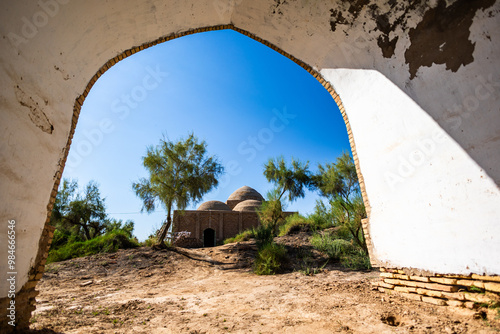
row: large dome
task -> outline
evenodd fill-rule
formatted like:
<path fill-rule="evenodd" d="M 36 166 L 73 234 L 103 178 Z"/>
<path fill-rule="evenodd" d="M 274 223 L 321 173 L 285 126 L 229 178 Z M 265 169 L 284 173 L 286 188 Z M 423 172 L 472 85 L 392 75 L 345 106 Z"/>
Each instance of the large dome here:
<path fill-rule="evenodd" d="M 220 201 L 212 200 L 213 201 L 208 201 L 203 203 L 199 206 L 197 210 L 200 211 L 231 211 L 231 210 L 228 205 Z"/>
<path fill-rule="evenodd" d="M 235 191 L 229 196 L 228 201 L 239 201 L 252 200 L 263 201 L 264 199 L 261 194 L 254 189 L 250 187 L 247 186 L 243 186 Z"/>
<path fill-rule="evenodd" d="M 262 201 L 254 200 L 246 200 L 237 204 L 233 209 L 233 211 L 249 211 L 254 212 L 259 209 L 262 203 Z"/>

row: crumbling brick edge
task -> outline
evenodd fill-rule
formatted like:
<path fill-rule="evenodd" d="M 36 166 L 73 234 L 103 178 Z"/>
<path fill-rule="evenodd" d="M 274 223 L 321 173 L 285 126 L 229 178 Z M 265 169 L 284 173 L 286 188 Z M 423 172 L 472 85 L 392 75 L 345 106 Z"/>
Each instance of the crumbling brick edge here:
<path fill-rule="evenodd" d="M 380 281 L 373 283 L 374 288 L 383 293 L 396 294 L 414 300 L 441 306 L 463 307 L 473 309 L 481 306 L 498 305 L 500 302 L 500 276 L 492 276 L 472 274 L 468 275 L 436 274 L 424 272 L 417 272 L 413 269 L 402 269 L 380 268 Z"/>

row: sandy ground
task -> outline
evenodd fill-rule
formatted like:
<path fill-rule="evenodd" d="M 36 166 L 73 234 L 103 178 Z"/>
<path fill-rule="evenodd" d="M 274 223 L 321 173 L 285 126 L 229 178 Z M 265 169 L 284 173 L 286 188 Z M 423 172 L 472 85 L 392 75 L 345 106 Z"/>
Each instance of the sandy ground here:
<path fill-rule="evenodd" d="M 190 250 L 183 249 L 158 251 L 147 248 L 120 251 L 114 254 L 103 254 L 51 264 L 37 288 L 42 292 L 37 298 L 37 309 L 34 313 L 31 328 L 36 333 L 275 333 L 500 333 L 500 321 L 496 310 L 482 311 L 431 305 L 381 293 L 373 289 L 370 283 L 378 280 L 378 271 L 348 271 L 334 265 L 328 265 L 317 275 L 307 275 L 297 270 L 302 264 L 287 273 L 271 276 L 257 276 L 252 273 L 250 268 L 256 248 L 250 241 L 213 248 Z M 318 265 L 324 259 L 319 256 Z"/>

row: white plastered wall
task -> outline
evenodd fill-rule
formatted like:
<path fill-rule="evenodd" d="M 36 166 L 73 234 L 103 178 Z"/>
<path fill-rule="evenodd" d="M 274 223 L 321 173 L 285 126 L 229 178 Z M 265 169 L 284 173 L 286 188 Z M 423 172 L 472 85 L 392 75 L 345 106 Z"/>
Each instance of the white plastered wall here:
<path fill-rule="evenodd" d="M 500 272 L 499 257 L 491 254 L 500 254 L 500 243 L 496 238 L 500 233 L 500 226 L 497 222 L 500 194 L 499 188 L 474 160 L 419 106 L 380 72 L 369 70 L 325 70 L 321 73 L 334 83 L 348 113 L 371 207 L 370 234 L 374 244 L 374 254 L 381 263 L 389 267 L 412 267 L 440 273 L 454 273 L 467 274 L 471 272 L 493 274 Z M 372 133 L 363 137 L 362 133 Z M 481 205 L 476 200 L 481 198 Z"/>
<path fill-rule="evenodd" d="M 271 0 L 206 1 L 110 0 L 105 2 L 96 0 L 49 0 L 38 2 L 21 0 L 1 3 L 0 20 L 0 124 L 1 128 L 0 197 L 0 258 L 6 259 L 6 226 L 9 219 L 17 221 L 18 289 L 27 281 L 29 268 L 34 262 L 52 188 L 70 132 L 74 101 L 82 94 L 88 82 L 105 62 L 126 50 L 167 35 L 201 27 L 231 23 L 271 43 L 317 69 L 335 87 L 345 106 L 352 130 L 371 208 L 370 227 L 376 258 L 385 265 L 415 268 L 443 273 L 475 273 L 500 274 L 499 243 L 500 171 L 497 165 L 500 160 L 500 115 L 499 111 L 500 53 L 499 4 L 477 10 L 470 28 L 470 38 L 475 44 L 474 61 L 452 72 L 443 65 L 420 67 L 415 78 L 411 79 L 404 52 L 412 44 L 407 32 L 418 25 L 426 8 L 417 9 L 405 19 L 406 27 L 394 27 L 389 37 L 399 37 L 393 56 L 384 57 L 377 43 L 379 32 L 367 6 L 347 25 L 339 25 L 333 32 L 331 10 L 344 10 L 349 18 L 348 2 L 301 0 L 279 4 Z M 438 141 L 430 154 L 411 171 L 399 170 L 402 159 L 410 160 L 419 143 L 435 137 Z M 23 27 L 33 23 L 37 18 L 39 27 L 23 36 Z M 6 262 L 0 262 L 0 279 L 5 282 Z M 1 283 L 0 297 L 6 296 L 6 286 Z M 12 34 L 25 38 L 18 44 Z M 40 3 L 57 5 L 44 8 Z"/>

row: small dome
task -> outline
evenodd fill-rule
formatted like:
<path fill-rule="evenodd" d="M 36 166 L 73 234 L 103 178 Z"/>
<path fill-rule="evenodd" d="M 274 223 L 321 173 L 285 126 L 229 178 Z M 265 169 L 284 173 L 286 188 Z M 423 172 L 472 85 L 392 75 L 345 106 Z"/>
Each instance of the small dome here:
<path fill-rule="evenodd" d="M 199 206 L 197 210 L 200 211 L 231 211 L 231 209 L 224 203 L 220 201 L 214 200 L 210 201 L 208 201 L 203 203 Z"/>
<path fill-rule="evenodd" d="M 252 200 L 263 201 L 264 199 L 261 194 L 254 189 L 250 187 L 246 186 L 243 186 L 235 191 L 229 196 L 228 201 L 239 201 Z"/>
<path fill-rule="evenodd" d="M 254 212 L 259 209 L 262 203 L 262 201 L 254 200 L 246 200 L 237 204 L 233 209 L 233 211 L 249 211 Z"/>

